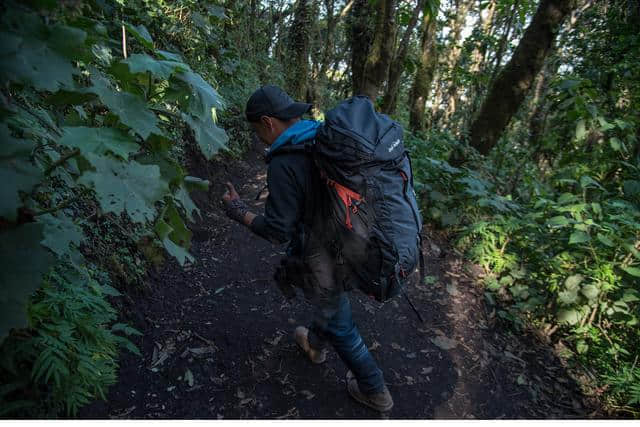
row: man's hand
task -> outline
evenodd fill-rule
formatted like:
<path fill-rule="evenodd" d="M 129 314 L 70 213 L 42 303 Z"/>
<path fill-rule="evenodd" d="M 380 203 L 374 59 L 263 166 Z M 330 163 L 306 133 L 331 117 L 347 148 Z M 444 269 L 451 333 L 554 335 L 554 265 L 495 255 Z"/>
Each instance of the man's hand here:
<path fill-rule="evenodd" d="M 249 226 L 255 217 L 255 214 L 250 212 L 248 207 L 240 198 L 232 183 L 226 182 L 227 190 L 223 195 L 222 199 L 225 205 L 225 212 L 227 216 L 245 225 Z"/>
<path fill-rule="evenodd" d="M 222 198 L 226 205 L 233 200 L 237 199 L 241 199 L 235 188 L 231 182 L 226 182 L 227 190 L 223 195 Z"/>

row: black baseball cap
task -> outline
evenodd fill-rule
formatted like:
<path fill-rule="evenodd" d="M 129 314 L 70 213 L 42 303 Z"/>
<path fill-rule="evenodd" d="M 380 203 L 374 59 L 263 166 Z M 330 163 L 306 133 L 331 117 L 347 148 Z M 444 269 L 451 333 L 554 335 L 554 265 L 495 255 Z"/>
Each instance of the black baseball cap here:
<path fill-rule="evenodd" d="M 286 120 L 301 116 L 312 108 L 311 104 L 296 102 L 284 91 L 278 87 L 273 85 L 267 85 L 258 89 L 252 94 L 247 102 L 245 114 L 248 121 L 253 122 L 259 121 L 261 116 L 268 116 Z"/>

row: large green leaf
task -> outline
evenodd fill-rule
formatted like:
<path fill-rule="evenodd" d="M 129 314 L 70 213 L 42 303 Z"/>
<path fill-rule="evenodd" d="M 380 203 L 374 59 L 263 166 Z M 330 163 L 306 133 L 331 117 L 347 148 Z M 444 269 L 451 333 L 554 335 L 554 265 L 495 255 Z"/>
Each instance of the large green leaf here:
<path fill-rule="evenodd" d="M 183 63 L 185 61 L 184 60 L 180 54 L 179 56 L 179 54 L 158 49 L 155 53 L 163 59 L 171 61 Z M 188 67 L 186 68 L 189 68 L 187 64 L 182 64 Z"/>
<path fill-rule="evenodd" d="M 190 255 L 186 249 L 174 243 L 170 238 L 166 237 L 167 238 L 162 239 L 163 246 L 164 246 L 168 253 L 176 258 L 181 266 L 183 266 L 187 260 L 193 263 L 194 259 L 192 255 Z"/>
<path fill-rule="evenodd" d="M 128 59 L 121 61 L 128 66 L 131 73 L 141 73 L 150 72 L 156 77 L 167 80 L 176 70 L 189 70 L 189 68 L 186 64 L 179 62 L 164 60 L 157 60 L 146 54 L 133 54 Z"/>
<path fill-rule="evenodd" d="M 180 265 L 184 265 L 187 260 L 193 263 L 194 259 L 188 252 L 192 234 L 190 230 L 186 227 L 174 204 L 170 201 L 168 201 L 163 217 L 156 221 L 154 228 L 155 231 L 168 253 L 176 258 Z"/>
<path fill-rule="evenodd" d="M 39 90 L 45 90 L 54 92 L 64 86 L 69 86 L 73 84 L 73 74 L 77 72 L 69 59 L 79 60 L 86 57 L 89 48 L 85 45 L 86 33 L 79 29 L 61 25 L 49 26 L 45 24 L 40 16 L 32 13 L 26 13 L 18 8 L 9 8 L 3 14 L 1 26 L 0 41 L 0 79 L 32 86 Z"/>
<path fill-rule="evenodd" d="M 172 76 L 172 82 L 180 94 L 182 106 L 193 116 L 198 117 L 202 120 L 212 118 L 213 111 L 224 108 L 222 99 L 215 89 L 198 74 L 190 71 L 181 71 Z"/>
<path fill-rule="evenodd" d="M 96 128 L 84 127 L 67 127 L 63 128 L 63 135 L 58 142 L 61 145 L 73 148 L 78 148 L 85 157 L 89 153 L 102 154 L 111 153 L 128 160 L 130 154 L 137 152 L 139 150 L 139 146 L 130 135 L 118 129 L 105 127 Z"/>
<path fill-rule="evenodd" d="M 210 118 L 205 121 L 194 118 L 187 114 L 183 114 L 182 116 L 185 122 L 193 129 L 196 141 L 204 156 L 209 160 L 221 149 L 225 149 L 229 138 L 225 131 L 217 126 Z"/>
<path fill-rule="evenodd" d="M 188 250 L 190 248 L 192 233 L 186 226 L 173 202 L 169 202 L 164 213 L 164 219 L 171 228 L 172 230 L 168 237 L 175 243 L 183 247 Z"/>
<path fill-rule="evenodd" d="M 185 174 L 184 170 L 178 162 L 165 154 L 161 153 L 148 153 L 136 158 L 139 163 L 146 165 L 157 165 L 160 169 L 160 173 L 162 177 L 172 188 L 181 184 L 183 181 Z"/>
<path fill-rule="evenodd" d="M 571 305 L 578 301 L 578 289 L 568 289 L 558 293 L 558 299 L 561 304 L 566 305 Z"/>
<path fill-rule="evenodd" d="M 574 231 L 570 236 L 569 244 L 575 244 L 587 242 L 591 240 L 589 234 L 583 231 Z"/>
<path fill-rule="evenodd" d="M 174 231 L 172 227 L 164 219 L 160 219 L 155 224 L 154 228 L 164 247 L 167 252 L 174 257 L 175 257 L 180 265 L 184 265 L 187 260 L 193 263 L 194 259 L 189 253 L 187 249 L 175 243 L 170 237 L 170 236 Z"/>
<path fill-rule="evenodd" d="M 569 276 L 565 281 L 565 286 L 569 289 L 575 289 L 583 282 L 584 278 L 584 276 L 580 274 L 574 274 L 576 275 Z"/>
<path fill-rule="evenodd" d="M 95 93 L 106 106 L 116 115 L 117 115 L 122 123 L 131 128 L 144 139 L 147 139 L 151 133 L 162 134 L 162 132 L 157 126 L 157 116 L 148 109 L 145 101 L 140 97 L 127 92 L 120 92 L 111 87 L 107 79 L 98 75 L 92 75 L 93 86 L 85 90 L 88 92 Z"/>
<path fill-rule="evenodd" d="M 634 276 L 635 277 L 640 277 L 640 268 L 634 267 L 621 267 L 621 269 L 630 275 Z"/>
<path fill-rule="evenodd" d="M 72 255 L 73 252 L 69 245 L 73 243 L 77 248 L 85 237 L 81 228 L 68 217 L 64 215 L 54 216 L 50 214 L 46 214 L 38 217 L 38 221 L 44 223 L 44 238 L 41 243 L 50 249 L 59 256 Z"/>
<path fill-rule="evenodd" d="M 600 242 L 609 247 L 615 247 L 615 244 L 612 239 L 605 235 L 600 233 L 598 233 L 596 237 Z"/>
<path fill-rule="evenodd" d="M 27 316 L 26 309 L 28 297 L 41 285 L 43 275 L 48 271 L 53 261 L 53 257 L 40 243 L 44 226 L 37 223 L 28 223 L 0 233 L 0 259 L 2 259 L 2 268 L 0 268 L 0 304 L 2 308 L 0 316 L 0 342 L 6 337 L 11 328 L 18 328 L 27 326 Z"/>
<path fill-rule="evenodd" d="M 640 181 L 636 180 L 627 180 L 623 182 L 623 187 L 625 196 L 631 198 L 640 198 Z"/>
<path fill-rule="evenodd" d="M 546 224 L 551 227 L 562 227 L 566 226 L 570 223 L 569 222 L 567 218 L 563 216 L 554 216 L 547 221 Z"/>
<path fill-rule="evenodd" d="M 590 301 L 592 301 L 596 299 L 600 292 L 599 287 L 595 284 L 587 284 L 582 287 L 581 293 Z"/>
<path fill-rule="evenodd" d="M 133 26 L 133 24 L 125 23 L 126 30 L 137 40 L 143 45 L 149 49 L 153 49 L 153 41 L 151 36 L 148 31 L 144 25 Z"/>
<path fill-rule="evenodd" d="M 486 196 L 488 193 L 487 187 L 487 183 L 483 180 L 482 180 L 468 176 L 468 177 L 459 178 L 456 182 L 460 183 L 465 185 L 464 191 L 473 196 Z"/>
<path fill-rule="evenodd" d="M 86 156 L 96 171 L 87 171 L 80 178 L 78 182 L 94 189 L 103 211 L 119 214 L 126 211 L 132 221 L 140 223 L 153 220 L 157 214 L 154 203 L 162 199 L 169 190 L 169 185 L 161 178 L 159 166 L 155 165 L 142 165 L 134 161 L 124 163 L 108 156 L 102 156 L 90 153 Z"/>
<path fill-rule="evenodd" d="M 215 5 L 207 5 L 206 8 L 210 16 L 213 16 L 219 19 L 227 19 L 227 17 L 225 13 L 225 8 L 221 6 Z"/>
<path fill-rule="evenodd" d="M 194 211 L 200 216 L 200 211 L 191 198 L 186 188 L 182 184 L 175 193 L 174 198 L 181 204 L 184 209 L 186 214 L 189 221 L 194 222 L 194 218 L 192 214 Z"/>
<path fill-rule="evenodd" d="M 0 216 L 10 221 L 14 221 L 17 217 L 17 209 L 22 205 L 19 192 L 29 192 L 42 180 L 43 174 L 41 170 L 34 166 L 30 160 L 30 155 L 35 146 L 34 142 L 14 138 L 10 135 L 9 130 L 6 124 L 0 124 L 0 181 L 2 184 L 0 187 Z"/>
<path fill-rule="evenodd" d="M 36 89 L 54 92 L 63 87 L 72 85 L 75 70 L 71 62 L 39 40 L 24 38 L 16 35 L 2 32 L 0 36 L 0 80 L 23 84 L 32 86 Z"/>
<path fill-rule="evenodd" d="M 567 310 L 560 310 L 557 315 L 558 321 L 565 324 L 574 325 L 580 321 L 581 317 L 580 313 L 577 310 L 571 309 Z"/>

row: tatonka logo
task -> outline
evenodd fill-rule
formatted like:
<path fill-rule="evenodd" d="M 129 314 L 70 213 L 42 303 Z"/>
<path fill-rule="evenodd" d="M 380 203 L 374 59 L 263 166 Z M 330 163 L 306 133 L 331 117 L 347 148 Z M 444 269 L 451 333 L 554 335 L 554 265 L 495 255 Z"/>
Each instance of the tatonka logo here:
<path fill-rule="evenodd" d="M 390 152 L 397 147 L 400 143 L 400 139 L 396 139 L 391 145 L 388 150 L 388 152 Z"/>

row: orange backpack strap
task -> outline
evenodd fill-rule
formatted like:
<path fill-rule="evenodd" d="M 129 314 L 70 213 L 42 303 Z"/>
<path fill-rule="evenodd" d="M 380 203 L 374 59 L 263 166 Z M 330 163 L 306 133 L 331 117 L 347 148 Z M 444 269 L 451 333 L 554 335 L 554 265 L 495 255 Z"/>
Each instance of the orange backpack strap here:
<path fill-rule="evenodd" d="M 364 199 L 360 194 L 342 185 L 331 179 L 326 178 L 327 185 L 335 189 L 338 196 L 342 201 L 345 206 L 346 215 L 345 222 L 346 227 L 350 230 L 352 229 L 351 217 L 350 216 L 350 211 L 353 211 L 354 215 L 358 210 L 357 205 L 353 204 L 353 200 L 360 202 Z"/>

